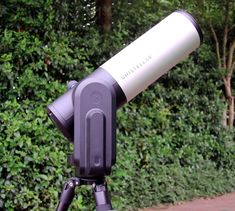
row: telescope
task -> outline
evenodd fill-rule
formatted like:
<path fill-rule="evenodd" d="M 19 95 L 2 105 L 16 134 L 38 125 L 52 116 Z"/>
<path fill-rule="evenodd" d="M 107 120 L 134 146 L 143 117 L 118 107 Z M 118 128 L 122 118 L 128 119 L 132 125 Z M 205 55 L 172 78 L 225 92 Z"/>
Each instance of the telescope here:
<path fill-rule="evenodd" d="M 130 101 L 173 67 L 194 51 L 201 45 L 203 38 L 202 31 L 194 18 L 188 13 L 179 9 L 168 16 L 114 56 L 99 67 L 92 73 L 79 82 L 75 81 L 71 81 L 68 85 L 68 91 L 58 98 L 47 107 L 48 115 L 63 134 L 73 145 L 73 152 L 69 159 L 71 164 L 75 167 L 76 177 L 65 184 L 57 210 L 67 210 L 73 196 L 74 192 L 73 188 L 82 184 L 93 184 L 94 193 L 96 204 L 96 210 L 103 211 L 112 209 L 111 202 L 108 195 L 107 186 L 104 179 L 106 175 L 110 175 L 112 167 L 116 161 L 116 110 L 126 103 Z"/>

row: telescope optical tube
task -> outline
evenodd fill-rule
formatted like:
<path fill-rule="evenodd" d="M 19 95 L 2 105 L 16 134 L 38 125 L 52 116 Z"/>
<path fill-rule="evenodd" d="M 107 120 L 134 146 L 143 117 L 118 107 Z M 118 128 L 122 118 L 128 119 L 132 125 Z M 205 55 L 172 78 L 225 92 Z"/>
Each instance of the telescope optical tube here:
<path fill-rule="evenodd" d="M 186 57 L 197 48 L 199 47 L 202 40 L 202 33 L 199 27 L 193 17 L 187 13 L 182 11 L 176 11 L 167 17 L 114 56 L 102 65 L 101 68 L 111 75 L 121 88 L 125 95 L 128 102 L 145 89 L 164 74 L 170 69 Z"/>

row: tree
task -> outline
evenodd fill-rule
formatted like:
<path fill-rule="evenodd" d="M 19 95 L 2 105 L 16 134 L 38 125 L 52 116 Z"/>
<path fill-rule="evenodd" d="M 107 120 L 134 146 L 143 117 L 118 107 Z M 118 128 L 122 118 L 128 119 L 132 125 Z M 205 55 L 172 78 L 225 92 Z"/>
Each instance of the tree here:
<path fill-rule="evenodd" d="M 97 21 L 98 25 L 100 25 L 103 31 L 104 32 L 106 33 L 110 31 L 111 30 L 112 22 L 112 9 L 111 11 L 112 5 L 112 0 L 97 0 L 96 3 L 97 17 Z"/>
<path fill-rule="evenodd" d="M 235 23 L 234 24 L 235 18 L 235 2 L 230 0 L 226 0 L 225 2 L 221 2 L 216 5 L 215 11 L 219 10 L 222 20 L 223 20 L 220 26 L 216 22 L 212 22 L 212 17 L 209 21 L 210 30 L 211 30 L 214 41 L 215 51 L 216 49 L 217 62 L 218 62 L 217 66 L 219 70 L 224 70 L 225 73 L 222 78 L 223 80 L 225 90 L 224 95 L 228 105 L 228 109 L 224 110 L 223 120 L 223 124 L 225 127 L 229 124 L 229 127 L 233 127 L 234 123 L 234 99 L 232 87 L 232 78 L 235 67 Z"/>

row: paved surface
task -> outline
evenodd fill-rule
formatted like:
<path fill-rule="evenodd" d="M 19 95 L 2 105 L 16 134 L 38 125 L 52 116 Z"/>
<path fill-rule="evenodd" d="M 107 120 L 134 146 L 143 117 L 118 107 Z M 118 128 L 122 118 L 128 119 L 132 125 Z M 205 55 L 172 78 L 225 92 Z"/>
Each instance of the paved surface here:
<path fill-rule="evenodd" d="M 234 193 L 226 194 L 222 196 L 212 198 L 202 199 L 197 199 L 187 202 L 180 202 L 179 204 L 175 205 L 170 205 L 168 206 L 164 205 L 154 208 L 148 208 L 138 211 L 235 211 L 235 191 Z"/>

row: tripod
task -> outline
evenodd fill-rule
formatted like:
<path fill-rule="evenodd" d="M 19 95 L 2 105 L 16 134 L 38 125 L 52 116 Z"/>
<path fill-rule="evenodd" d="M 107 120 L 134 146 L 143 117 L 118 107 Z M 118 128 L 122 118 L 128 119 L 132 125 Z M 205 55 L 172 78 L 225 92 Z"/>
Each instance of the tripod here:
<path fill-rule="evenodd" d="M 74 177 L 72 178 L 71 178 L 66 182 L 64 186 L 61 194 L 59 203 L 57 207 L 56 211 L 67 211 L 74 197 L 75 189 L 77 187 L 83 185 L 92 185 L 93 193 L 95 199 L 96 211 L 107 211 L 112 210 L 112 207 L 110 199 L 108 193 L 107 185 L 104 178 L 94 179 L 90 179 Z"/>

